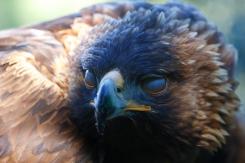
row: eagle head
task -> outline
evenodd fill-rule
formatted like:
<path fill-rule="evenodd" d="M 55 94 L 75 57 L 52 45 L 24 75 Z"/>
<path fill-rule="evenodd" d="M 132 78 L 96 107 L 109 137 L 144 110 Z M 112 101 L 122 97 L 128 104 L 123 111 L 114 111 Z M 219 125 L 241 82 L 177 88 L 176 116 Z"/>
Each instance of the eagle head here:
<path fill-rule="evenodd" d="M 234 112 L 239 104 L 237 96 L 234 92 L 236 84 L 233 78 L 233 68 L 236 56 L 236 52 L 232 46 L 224 42 L 223 35 L 212 25 L 194 8 L 187 5 L 169 3 L 162 6 L 146 10 L 140 9 L 127 14 L 121 19 L 105 18 L 104 23 L 93 28 L 89 34 L 89 38 L 82 41 L 76 51 L 76 70 L 74 86 L 72 90 L 74 95 L 72 101 L 73 109 L 72 114 L 82 135 L 90 140 L 90 144 L 102 142 L 106 149 L 128 149 L 137 150 L 143 153 L 152 150 L 156 153 L 162 151 L 162 155 L 170 158 L 171 153 L 175 153 L 175 158 L 180 153 L 186 152 L 191 150 L 197 153 L 202 150 L 215 151 L 225 143 Z"/>

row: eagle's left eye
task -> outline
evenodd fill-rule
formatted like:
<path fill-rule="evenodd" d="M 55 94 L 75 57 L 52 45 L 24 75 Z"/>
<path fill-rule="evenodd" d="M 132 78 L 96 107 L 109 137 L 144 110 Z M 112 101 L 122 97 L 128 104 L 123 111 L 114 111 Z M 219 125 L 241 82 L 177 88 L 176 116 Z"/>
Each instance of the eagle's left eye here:
<path fill-rule="evenodd" d="M 84 78 L 85 84 L 87 88 L 91 89 L 95 87 L 96 85 L 96 78 L 94 74 L 88 70 L 86 70 Z"/>
<path fill-rule="evenodd" d="M 167 82 L 165 78 L 158 76 L 154 76 L 152 77 L 148 77 L 142 80 L 141 86 L 142 84 L 142 89 L 147 93 L 151 95 L 157 95 L 163 92 L 163 91 L 166 87 Z"/>

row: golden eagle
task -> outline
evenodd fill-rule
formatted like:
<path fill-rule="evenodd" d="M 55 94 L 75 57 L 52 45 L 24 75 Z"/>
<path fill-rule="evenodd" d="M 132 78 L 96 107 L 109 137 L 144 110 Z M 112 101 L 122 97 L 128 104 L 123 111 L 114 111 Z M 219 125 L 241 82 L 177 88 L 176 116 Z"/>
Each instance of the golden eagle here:
<path fill-rule="evenodd" d="M 237 83 L 234 79 L 234 68 L 236 60 L 236 51 L 233 46 L 225 42 L 222 33 L 201 14 L 196 8 L 186 4 L 172 2 L 164 4 L 137 3 L 110 3 L 100 4 L 85 8 L 78 12 L 61 18 L 35 25 L 0 32 L 0 162 L 24 162 L 51 162 L 55 163 L 66 162 L 99 163 L 245 163 L 245 135 L 244 124 L 236 113 L 239 107 L 239 100 L 235 92 Z"/>

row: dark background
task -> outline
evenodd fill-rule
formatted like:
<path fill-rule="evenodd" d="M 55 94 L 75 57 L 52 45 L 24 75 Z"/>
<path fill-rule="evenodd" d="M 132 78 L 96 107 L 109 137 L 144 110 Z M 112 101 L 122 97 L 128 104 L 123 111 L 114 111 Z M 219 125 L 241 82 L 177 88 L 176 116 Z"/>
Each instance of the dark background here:
<path fill-rule="evenodd" d="M 245 0 L 183 0 L 183 2 L 191 3 L 199 8 L 213 23 L 217 25 L 220 30 L 225 34 L 227 41 L 233 43 L 238 50 L 239 54 L 239 57 L 236 76 L 240 83 L 239 89 L 237 91 L 243 101 L 245 101 L 245 35 Z M 0 0 L 0 29 L 12 28 L 20 26 L 27 25 L 50 19 L 74 12 L 78 10 L 83 7 L 96 3 L 104 2 L 108 2 L 108 0 Z M 167 0 L 148 0 L 148 2 L 157 3 L 163 3 Z"/>

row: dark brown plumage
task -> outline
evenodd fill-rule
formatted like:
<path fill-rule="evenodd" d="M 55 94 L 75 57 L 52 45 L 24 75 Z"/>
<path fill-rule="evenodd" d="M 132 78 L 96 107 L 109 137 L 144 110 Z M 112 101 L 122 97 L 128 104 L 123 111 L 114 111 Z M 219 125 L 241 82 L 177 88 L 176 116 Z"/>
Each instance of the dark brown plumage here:
<path fill-rule="evenodd" d="M 234 78 L 234 68 L 236 57 L 236 50 L 230 45 L 224 42 L 221 33 L 193 8 L 187 5 L 171 3 L 164 5 L 152 5 L 145 3 L 112 3 L 96 5 L 83 9 L 78 13 L 47 22 L 27 27 L 0 32 L 0 162 L 101 162 L 105 163 L 114 162 L 174 162 L 195 162 L 199 163 L 212 162 L 239 163 L 245 162 L 245 133 L 244 118 L 235 114 L 239 106 L 239 100 L 235 92 L 237 84 Z M 140 58 L 145 57 L 149 54 L 158 56 L 157 51 L 163 52 L 167 54 L 164 59 L 165 72 L 168 79 L 167 88 L 168 95 L 161 94 L 158 98 L 154 96 L 157 105 L 137 101 L 137 97 L 128 100 L 137 102 L 137 106 L 147 106 L 152 109 L 147 113 L 140 113 L 131 106 L 132 117 L 137 125 L 140 118 L 142 124 L 133 136 L 125 133 L 122 126 L 126 126 L 125 132 L 130 131 L 134 134 L 135 128 L 131 129 L 131 123 L 124 119 L 108 122 L 104 137 L 98 134 L 100 128 L 96 131 L 95 122 L 98 126 L 99 119 L 94 119 L 94 111 L 85 112 L 80 116 L 79 110 L 91 93 L 90 89 L 84 88 L 84 73 L 80 68 L 95 62 L 99 68 L 96 72 L 104 77 L 114 66 L 120 70 L 121 76 L 119 85 L 123 87 L 126 74 L 131 74 L 136 67 L 131 67 L 130 62 L 123 66 L 124 60 L 141 52 Z M 129 139 L 138 140 L 143 150 L 139 151 L 141 147 L 135 147 Z M 150 44 L 154 51 L 147 46 L 147 54 L 143 54 L 143 43 Z M 110 125 L 112 129 L 121 128 L 115 131 L 120 135 L 110 135 Z M 160 109 L 159 114 L 167 113 L 166 119 L 154 114 Z M 147 60 L 142 59 L 144 66 L 147 67 L 151 59 Z M 129 48 L 122 48 L 125 42 L 130 42 Z M 118 57 L 123 56 L 118 64 L 113 50 Z M 142 43 L 135 37 L 143 34 Z M 137 76 L 137 72 L 128 76 L 129 80 L 131 76 Z M 149 36 L 158 32 L 155 38 Z M 103 68 L 105 63 L 112 66 Z M 129 11 L 133 11 L 125 17 L 123 16 Z M 139 139 L 135 134 L 143 134 Z M 117 139 L 125 137 L 125 142 Z M 156 116 L 155 120 L 150 119 L 152 115 Z M 97 54 L 97 62 L 93 60 Z M 98 56 L 104 56 L 100 60 Z M 137 59 L 133 62 L 137 65 Z M 151 124 L 157 124 L 156 128 Z M 119 53 L 123 51 L 128 54 Z M 131 94 L 127 93 L 129 99 Z"/>

